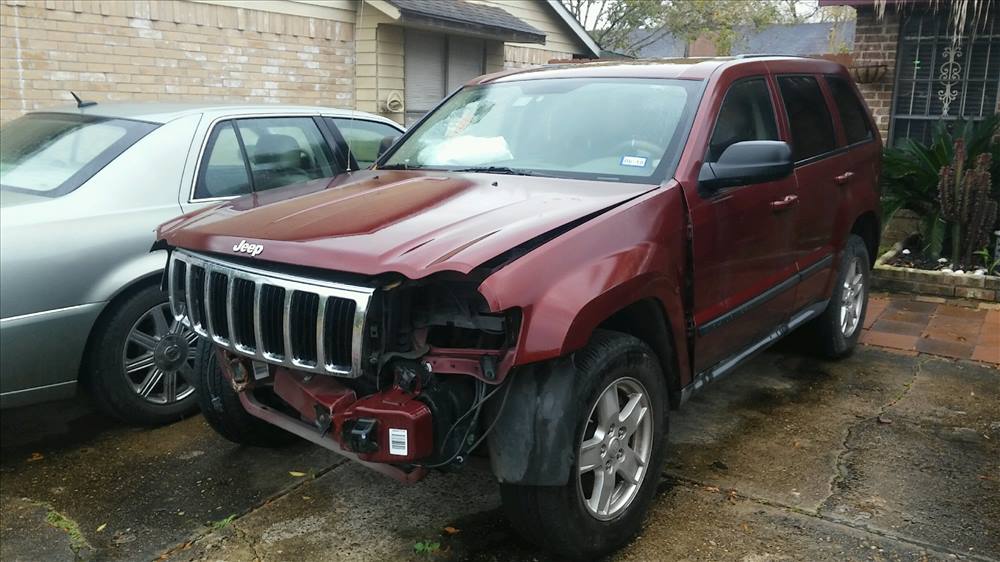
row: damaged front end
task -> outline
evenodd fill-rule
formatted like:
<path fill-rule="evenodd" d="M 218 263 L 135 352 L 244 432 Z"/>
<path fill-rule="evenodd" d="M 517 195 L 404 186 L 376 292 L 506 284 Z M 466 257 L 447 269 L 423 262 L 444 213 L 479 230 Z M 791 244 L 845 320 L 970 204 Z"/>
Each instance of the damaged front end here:
<path fill-rule="evenodd" d="M 483 440 L 491 424 L 483 406 L 501 390 L 512 365 L 521 312 L 492 313 L 477 289 L 481 280 L 477 276 L 445 272 L 414 281 L 398 275 L 364 277 L 291 267 L 262 270 L 246 260 L 234 258 L 223 261 L 207 255 L 174 249 L 169 263 L 168 288 L 174 315 L 216 346 L 218 363 L 249 414 L 406 482 L 420 479 L 428 469 L 462 465 Z"/>

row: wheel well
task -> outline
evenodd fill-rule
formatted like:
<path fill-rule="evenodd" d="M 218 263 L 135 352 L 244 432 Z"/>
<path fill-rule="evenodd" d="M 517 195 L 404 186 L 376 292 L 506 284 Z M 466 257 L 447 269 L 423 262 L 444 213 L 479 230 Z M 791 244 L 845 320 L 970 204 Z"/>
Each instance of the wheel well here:
<path fill-rule="evenodd" d="M 157 272 L 142 277 L 121 289 L 111 297 L 94 322 L 88 335 L 78 374 L 78 381 L 84 382 L 89 371 L 90 356 L 97 332 L 108 320 L 123 300 L 152 285 L 159 285 L 162 272 Z"/>
<path fill-rule="evenodd" d="M 635 302 L 618 311 L 603 321 L 597 328 L 617 331 L 634 336 L 650 346 L 656 354 L 667 378 L 670 406 L 675 409 L 680 405 L 680 388 L 679 373 L 671 330 L 662 306 L 654 297 Z"/>
<path fill-rule="evenodd" d="M 857 218 L 854 223 L 850 232 L 859 236 L 865 243 L 869 254 L 870 264 L 872 267 L 877 258 L 880 240 L 880 227 L 879 220 L 874 212 L 868 211 Z"/>

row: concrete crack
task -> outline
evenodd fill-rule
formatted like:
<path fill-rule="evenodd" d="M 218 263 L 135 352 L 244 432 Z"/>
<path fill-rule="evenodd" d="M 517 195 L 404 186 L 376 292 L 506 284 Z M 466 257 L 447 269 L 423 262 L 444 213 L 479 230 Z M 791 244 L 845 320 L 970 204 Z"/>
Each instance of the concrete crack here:
<path fill-rule="evenodd" d="M 337 468 L 346 465 L 348 459 L 344 458 L 317 472 L 311 478 L 299 480 L 275 493 L 264 498 L 256 504 L 241 512 L 232 515 L 228 525 L 231 525 L 238 534 L 244 533 L 236 525 L 237 521 L 265 506 L 293 492 L 309 482 L 316 480 Z M 162 552 L 155 560 L 160 561 L 167 560 L 175 554 L 188 549 L 203 540 L 218 529 L 208 526 L 196 532 L 186 541 L 176 545 Z M 254 544 L 248 543 L 257 560 L 261 560 L 257 553 Z"/>
<path fill-rule="evenodd" d="M 677 484 L 690 488 L 724 496 L 730 499 L 736 499 L 748 501 L 775 509 L 792 513 L 821 521 L 826 524 L 874 535 L 889 540 L 907 544 L 943 555 L 951 555 L 963 559 L 975 560 L 983 562 L 997 562 L 996 559 L 977 554 L 955 550 L 946 546 L 894 534 L 881 529 L 867 526 L 836 518 L 826 516 L 821 513 L 776 501 L 740 493 L 735 490 L 716 486 L 670 472 L 665 472 L 661 475 Z"/>
<path fill-rule="evenodd" d="M 879 407 L 874 415 L 861 419 L 849 425 L 840 446 L 834 465 L 835 471 L 829 482 L 829 494 L 817 504 L 816 515 L 820 515 L 820 511 L 836 494 L 838 490 L 845 486 L 849 475 L 846 466 L 846 457 L 852 450 L 851 443 L 855 430 L 865 424 L 876 421 L 885 414 L 887 410 L 904 398 L 911 390 L 922 371 L 924 364 L 929 360 L 926 358 L 919 358 L 912 368 L 912 375 L 909 381 L 903 385 L 902 390 L 889 401 Z"/>

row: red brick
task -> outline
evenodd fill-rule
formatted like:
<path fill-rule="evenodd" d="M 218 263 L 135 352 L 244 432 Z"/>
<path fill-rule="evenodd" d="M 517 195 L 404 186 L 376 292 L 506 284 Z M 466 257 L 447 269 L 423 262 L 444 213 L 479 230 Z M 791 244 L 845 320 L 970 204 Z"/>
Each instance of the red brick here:
<path fill-rule="evenodd" d="M 883 318 L 877 321 L 872 327 L 873 330 L 886 333 L 903 335 L 920 336 L 923 332 L 926 326 L 924 324 L 907 322 L 896 321 Z"/>
<path fill-rule="evenodd" d="M 971 344 L 942 340 L 931 338 L 921 338 L 916 343 L 916 348 L 919 352 L 962 359 L 967 359 L 971 358 L 975 347 Z"/>
<path fill-rule="evenodd" d="M 864 344 L 903 350 L 915 350 L 918 338 L 917 336 L 910 336 L 906 335 L 881 332 L 872 330 L 862 332 L 860 340 Z"/>
<path fill-rule="evenodd" d="M 975 348 L 971 358 L 972 360 L 992 363 L 996 364 L 1000 364 L 1000 346 L 986 345 L 980 345 Z"/>

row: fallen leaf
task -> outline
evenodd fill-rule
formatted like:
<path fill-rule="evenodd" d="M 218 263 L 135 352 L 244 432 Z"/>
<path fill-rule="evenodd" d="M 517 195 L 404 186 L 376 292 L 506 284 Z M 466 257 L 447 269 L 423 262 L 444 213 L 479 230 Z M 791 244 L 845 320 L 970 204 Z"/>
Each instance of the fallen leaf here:
<path fill-rule="evenodd" d="M 880 415 L 878 416 L 877 417 L 877 422 L 881 424 L 892 424 L 893 422 L 892 420 L 888 418 L 881 415 Z"/>
<path fill-rule="evenodd" d="M 293 476 L 294 477 L 302 477 L 306 476 L 306 473 L 298 471 L 289 471 L 289 475 Z"/>
<path fill-rule="evenodd" d="M 303 494 L 302 499 L 306 501 L 311 501 L 312 498 L 309 496 L 304 495 Z"/>
<path fill-rule="evenodd" d="M 102 533 L 107 526 L 107 523 L 104 523 L 97 527 L 96 532 L 100 533 L 101 531 Z"/>
<path fill-rule="evenodd" d="M 711 492 L 718 492 L 721 490 L 717 487 L 713 486 L 705 486 L 705 490 Z"/>
<path fill-rule="evenodd" d="M 27 462 L 33 462 L 38 461 L 44 459 L 44 455 L 38 452 L 33 452 L 27 460 Z"/>
<path fill-rule="evenodd" d="M 446 526 L 443 531 L 449 535 L 453 535 L 456 534 L 460 532 L 459 529 L 450 526 Z"/>

